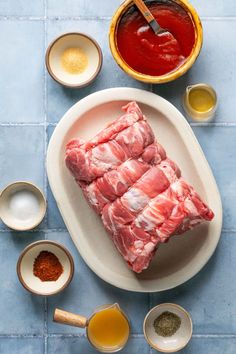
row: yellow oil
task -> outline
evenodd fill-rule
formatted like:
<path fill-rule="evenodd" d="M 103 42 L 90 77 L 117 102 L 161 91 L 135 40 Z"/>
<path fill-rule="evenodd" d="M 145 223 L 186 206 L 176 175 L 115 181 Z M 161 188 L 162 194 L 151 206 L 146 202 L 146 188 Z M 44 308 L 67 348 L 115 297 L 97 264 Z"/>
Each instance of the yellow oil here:
<path fill-rule="evenodd" d="M 129 325 L 127 320 L 120 310 L 114 307 L 115 308 L 109 308 L 98 312 L 90 319 L 88 327 L 88 336 L 93 345 L 99 348 L 114 348 L 123 346 L 126 342 L 129 336 Z"/>
<path fill-rule="evenodd" d="M 196 111 L 201 112 L 206 112 L 213 108 L 215 105 L 215 99 L 211 93 L 207 90 L 203 88 L 194 88 L 196 89 L 192 89 L 189 94 L 189 103 L 192 108 Z"/>

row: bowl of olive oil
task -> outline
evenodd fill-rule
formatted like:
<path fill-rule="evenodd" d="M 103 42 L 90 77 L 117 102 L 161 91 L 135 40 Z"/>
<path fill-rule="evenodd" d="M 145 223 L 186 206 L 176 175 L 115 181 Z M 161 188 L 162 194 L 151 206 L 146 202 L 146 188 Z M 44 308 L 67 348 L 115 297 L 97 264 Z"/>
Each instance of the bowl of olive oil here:
<path fill-rule="evenodd" d="M 200 122 L 209 122 L 214 118 L 217 106 L 217 95 L 215 90 L 209 85 L 204 83 L 200 83 L 195 85 L 187 86 L 183 98 L 183 106 L 187 114 L 192 120 Z"/>

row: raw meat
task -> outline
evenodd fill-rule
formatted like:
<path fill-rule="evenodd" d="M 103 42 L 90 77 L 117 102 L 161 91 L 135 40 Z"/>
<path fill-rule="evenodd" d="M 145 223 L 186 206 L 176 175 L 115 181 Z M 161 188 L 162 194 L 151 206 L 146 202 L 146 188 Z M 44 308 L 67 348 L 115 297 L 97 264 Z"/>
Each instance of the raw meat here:
<path fill-rule="evenodd" d="M 215 216 L 196 192 L 181 176 L 181 172 L 177 165 L 167 157 L 164 148 L 156 141 L 152 130 L 141 111 L 136 102 L 132 102 L 122 108 L 126 113 L 111 123 L 93 138 L 86 142 L 79 139 L 74 139 L 67 144 L 66 153 L 66 165 L 83 191 L 85 197 L 89 203 L 101 217 L 105 227 L 122 256 L 133 271 L 139 273 L 148 267 L 159 244 L 168 241 L 172 235 L 182 234 L 205 220 L 209 221 Z"/>

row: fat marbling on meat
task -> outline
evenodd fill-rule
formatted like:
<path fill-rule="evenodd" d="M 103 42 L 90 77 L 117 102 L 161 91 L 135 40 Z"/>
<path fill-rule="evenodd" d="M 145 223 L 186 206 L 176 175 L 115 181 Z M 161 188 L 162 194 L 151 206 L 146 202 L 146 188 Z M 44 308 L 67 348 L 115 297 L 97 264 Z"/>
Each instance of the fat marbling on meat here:
<path fill-rule="evenodd" d="M 67 144 L 65 161 L 68 168 L 81 188 L 87 201 L 100 216 L 105 227 L 118 250 L 133 271 L 139 273 L 148 267 L 160 243 L 167 242 L 171 236 L 183 233 L 201 223 L 205 221 L 209 221 L 214 217 L 213 213 L 196 192 L 184 179 L 178 166 L 170 159 L 166 155 L 164 148 L 156 141 L 152 130 L 145 117 L 136 102 L 131 102 L 122 108 L 126 112 L 107 126 L 93 138 L 86 142 L 80 139 L 74 139 Z"/>

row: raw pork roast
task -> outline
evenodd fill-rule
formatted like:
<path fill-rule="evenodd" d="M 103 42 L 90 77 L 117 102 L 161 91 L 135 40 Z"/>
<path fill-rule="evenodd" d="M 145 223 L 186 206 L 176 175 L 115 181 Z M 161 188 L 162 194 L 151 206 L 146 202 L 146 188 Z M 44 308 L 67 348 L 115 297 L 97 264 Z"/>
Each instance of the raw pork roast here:
<path fill-rule="evenodd" d="M 138 273 L 147 268 L 159 244 L 168 241 L 172 235 L 181 234 L 206 220 L 211 220 L 214 215 L 196 192 L 181 176 L 180 170 L 176 164 L 166 156 L 166 152 L 160 144 L 156 141 L 152 130 L 138 106 L 134 101 L 123 107 L 125 114 L 110 124 L 93 138 L 86 142 L 79 139 L 74 139 L 67 144 L 66 153 L 66 165 L 83 191 L 84 195 L 88 202 L 101 217 L 105 227 L 119 251 L 132 270 Z"/>

